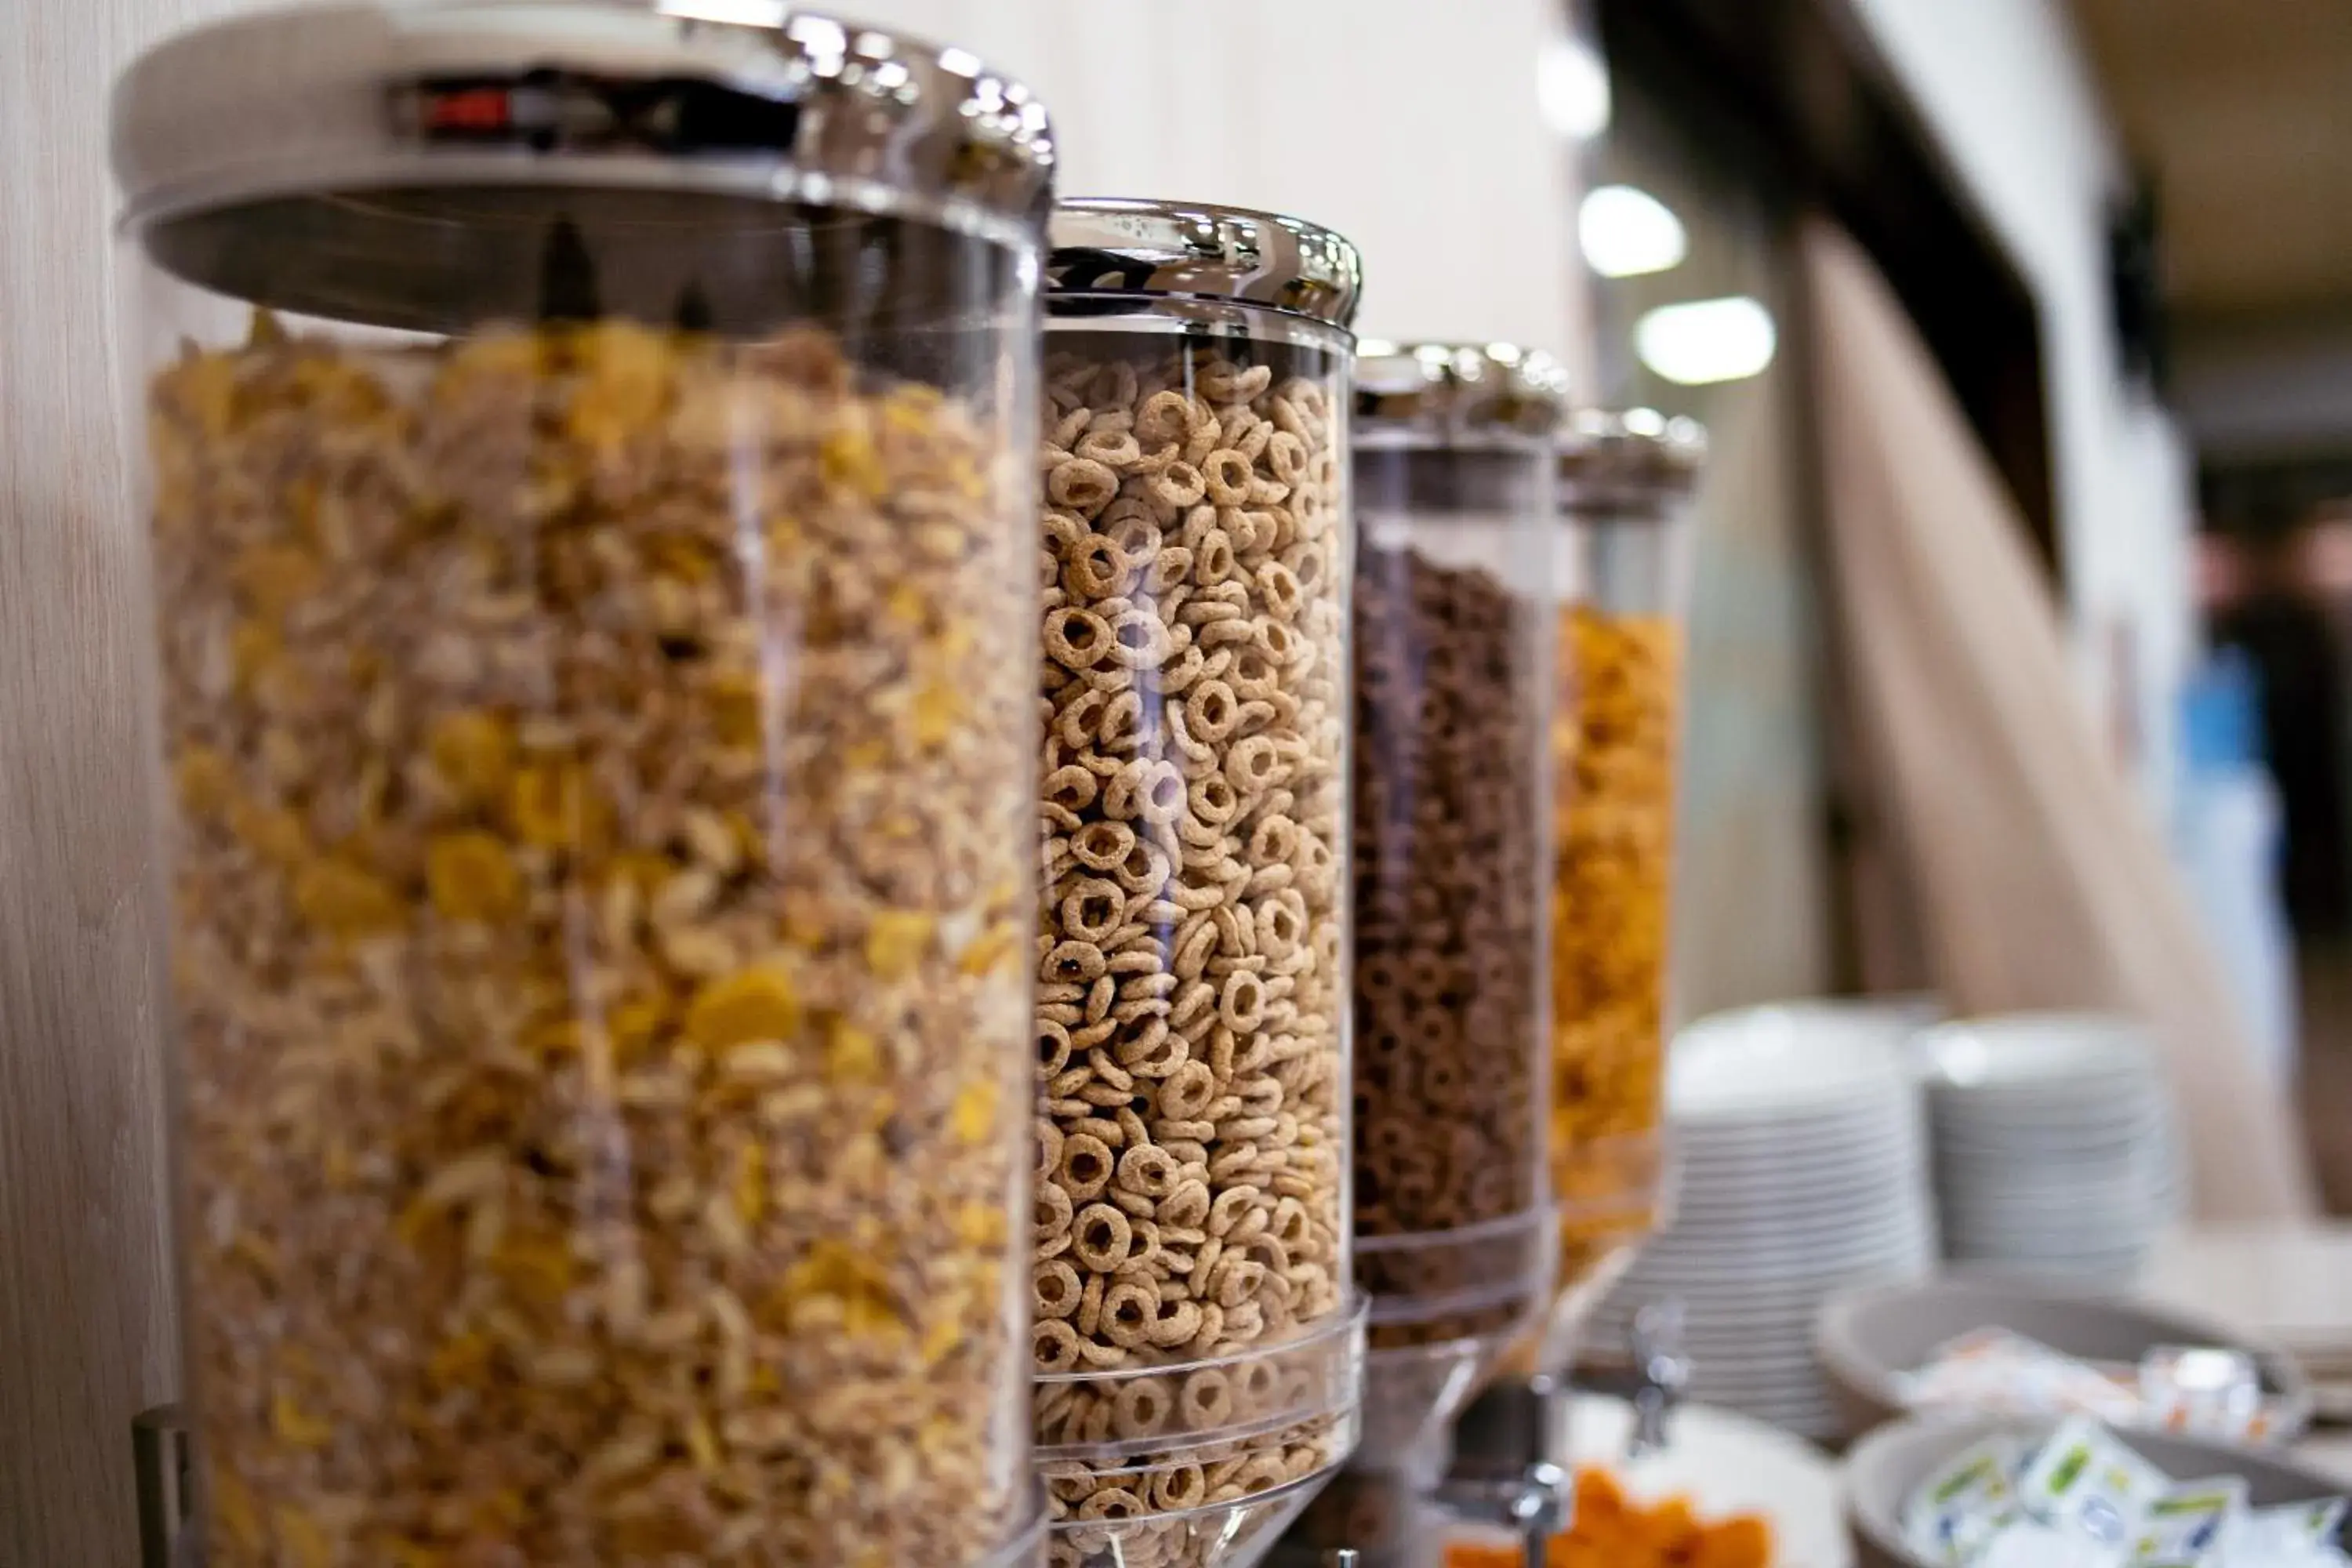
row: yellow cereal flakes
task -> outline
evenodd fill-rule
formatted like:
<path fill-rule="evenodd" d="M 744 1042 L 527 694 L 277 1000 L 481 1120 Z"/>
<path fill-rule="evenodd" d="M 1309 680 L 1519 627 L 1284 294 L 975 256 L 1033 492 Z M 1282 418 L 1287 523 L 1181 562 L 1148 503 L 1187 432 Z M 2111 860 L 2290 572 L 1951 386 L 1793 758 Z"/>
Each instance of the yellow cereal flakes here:
<path fill-rule="evenodd" d="M 331 858 L 311 863 L 297 875 L 294 890 L 296 906 L 305 920 L 338 936 L 360 936 L 390 930 L 404 922 L 407 906 L 394 888 L 370 871 L 346 860 Z"/>
<path fill-rule="evenodd" d="M 706 985 L 690 1003 L 685 1021 L 686 1037 L 706 1048 L 721 1049 L 758 1041 L 785 1040 L 796 1034 L 803 1016 L 791 970 L 782 961 L 769 961 Z"/>
<path fill-rule="evenodd" d="M 465 921 L 490 921 L 511 914 L 521 903 L 521 876 L 504 842 L 488 832 L 473 831 L 441 835 L 433 841 L 428 853 L 427 880 L 434 909 L 445 918 Z"/>
<path fill-rule="evenodd" d="M 1562 698 L 1555 725 L 1556 862 L 1552 905 L 1553 1086 L 1552 1135 L 1554 1189 L 1563 1202 L 1563 1284 L 1571 1288 L 1626 1239 L 1647 1230 L 1656 1195 L 1655 1141 L 1663 1111 L 1661 1082 L 1680 656 L 1679 629 L 1664 618 L 1612 617 L 1580 605 L 1563 613 L 1559 646 Z"/>
<path fill-rule="evenodd" d="M 497 715 L 478 710 L 447 713 L 434 721 L 427 737 L 427 754 L 444 783 L 461 799 L 478 803 L 496 801 L 508 787 L 513 766 L 513 741 L 509 725 Z"/>
<path fill-rule="evenodd" d="M 490 330 L 444 344 L 358 344 L 262 318 L 244 345 L 190 354 L 151 384 L 154 570 L 173 839 L 172 969 L 184 1072 L 190 1349 L 214 1489 L 213 1568 L 460 1568 L 472 1563 L 930 1563 L 1004 1541 L 1026 1498 L 996 1455 L 1029 1358 L 992 1285 L 1025 1261 L 1026 1231 L 1006 1203 L 1026 1162 L 1025 1119 L 958 1097 L 1026 1049 L 1029 983 L 1017 942 L 982 973 L 958 963 L 975 938 L 1028 909 L 1035 843 L 1008 827 L 1033 804 L 1034 595 L 1015 561 L 1025 513 L 952 491 L 950 475 L 1003 466 L 1022 422 L 992 407 L 889 386 L 823 332 L 786 328 L 753 343 L 627 324 Z M 949 605 L 967 626 L 951 657 L 940 624 Z"/>
<path fill-rule="evenodd" d="M 877 978 L 887 981 L 900 979 L 911 973 L 931 941 L 936 923 L 929 915 L 915 910 L 891 910 L 875 914 L 868 929 L 865 949 L 866 963 Z"/>

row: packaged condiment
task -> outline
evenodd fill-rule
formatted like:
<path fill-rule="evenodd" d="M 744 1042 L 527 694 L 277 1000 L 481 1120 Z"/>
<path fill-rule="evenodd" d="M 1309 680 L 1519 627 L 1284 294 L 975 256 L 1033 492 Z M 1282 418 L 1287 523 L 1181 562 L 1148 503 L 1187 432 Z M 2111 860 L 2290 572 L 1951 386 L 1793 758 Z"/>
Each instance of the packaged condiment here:
<path fill-rule="evenodd" d="M 1920 1366 L 1899 1374 L 1898 1386 L 1905 1403 L 1914 1408 L 1943 1407 L 2009 1414 L 2086 1415 L 2114 1426 L 2147 1428 L 2258 1445 L 2281 1431 L 2281 1405 L 2263 1388 L 2262 1371 L 2254 1356 L 2243 1351 L 2207 1346 L 2155 1346 L 2136 1363 L 2095 1361 L 2072 1356 L 2011 1331 L 1989 1326 L 1964 1333 L 1937 1347 Z"/>
<path fill-rule="evenodd" d="M 1938 1568 L 2339 1568 L 2347 1560 L 2336 1538 L 2347 1506 L 2340 1497 L 2251 1509 L 2249 1479 L 2228 1473 L 2179 1481 L 2089 1418 L 2075 1417 L 2034 1444 L 2011 1436 L 1989 1436 L 1934 1468 L 1904 1504 L 1900 1521 L 1910 1553 Z"/>

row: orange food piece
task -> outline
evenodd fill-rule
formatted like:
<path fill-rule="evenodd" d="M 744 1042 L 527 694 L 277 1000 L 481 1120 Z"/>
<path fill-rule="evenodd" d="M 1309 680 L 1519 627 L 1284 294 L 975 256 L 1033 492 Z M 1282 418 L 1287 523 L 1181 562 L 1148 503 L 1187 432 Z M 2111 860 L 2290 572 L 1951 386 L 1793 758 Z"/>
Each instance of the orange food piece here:
<path fill-rule="evenodd" d="M 1763 1520 L 1755 1516 L 1738 1516 L 1722 1521 L 1704 1531 L 1701 1548 L 1694 1560 L 1698 1568 L 1767 1568 L 1771 1557 L 1772 1543 L 1769 1529 Z"/>
<path fill-rule="evenodd" d="M 1571 1529 L 1553 1538 L 1548 1552 L 1554 1568 L 1769 1568 L 1774 1549 L 1769 1526 L 1759 1515 L 1738 1515 L 1713 1521 L 1700 1520 L 1688 1499 L 1676 1496 L 1647 1507 L 1628 1499 L 1614 1478 L 1603 1469 L 1580 1468 L 1575 1482 L 1575 1510 Z M 1523 1568 L 1523 1554 L 1517 1547 L 1459 1542 L 1448 1547 L 1445 1568 Z"/>
<path fill-rule="evenodd" d="M 1627 1500 L 1614 1477 L 1606 1470 L 1586 1467 L 1578 1472 L 1575 1482 L 1573 1520 L 1580 1525 L 1613 1527 L 1628 1511 Z"/>

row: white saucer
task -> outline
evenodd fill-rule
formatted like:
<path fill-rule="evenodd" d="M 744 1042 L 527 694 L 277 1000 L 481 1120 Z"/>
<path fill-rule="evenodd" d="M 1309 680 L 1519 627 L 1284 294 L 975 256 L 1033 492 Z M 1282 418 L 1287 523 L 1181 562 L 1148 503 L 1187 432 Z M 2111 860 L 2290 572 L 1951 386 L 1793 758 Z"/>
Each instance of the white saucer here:
<path fill-rule="evenodd" d="M 1606 1463 L 1633 1498 L 1648 1504 L 1685 1496 L 1705 1521 L 1747 1512 L 1763 1516 L 1771 1528 L 1775 1563 L 1789 1568 L 1852 1568 L 1854 1557 L 1843 1523 L 1839 1473 L 1834 1462 L 1810 1445 L 1770 1425 L 1703 1404 L 1687 1404 L 1669 1415 L 1665 1447 L 1630 1462 L 1622 1460 L 1632 1429 L 1632 1411 L 1619 1401 L 1582 1396 L 1571 1407 L 1567 1450 L 1553 1458 L 1566 1468 Z M 1461 1537 L 1514 1545 L 1509 1536 L 1462 1527 Z M 1793 1405 L 1801 1419 L 1823 1420 L 1828 1409 Z"/>

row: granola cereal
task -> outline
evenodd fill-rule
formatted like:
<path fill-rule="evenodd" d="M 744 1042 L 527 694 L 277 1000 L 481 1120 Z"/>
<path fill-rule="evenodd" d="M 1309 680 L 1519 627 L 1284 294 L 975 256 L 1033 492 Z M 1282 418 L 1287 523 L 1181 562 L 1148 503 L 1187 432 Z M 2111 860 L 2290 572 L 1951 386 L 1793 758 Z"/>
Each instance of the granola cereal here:
<path fill-rule="evenodd" d="M 1456 1301 L 1461 1310 L 1421 1321 L 1374 1322 L 1375 1346 L 1458 1337 L 1517 1321 L 1539 1284 L 1528 1267 L 1539 1254 L 1520 1219 L 1540 1223 L 1542 1006 L 1540 883 L 1544 680 L 1528 629 L 1538 601 L 1515 593 L 1483 565 L 1441 563 L 1402 539 L 1391 547 L 1360 550 L 1355 593 L 1354 942 L 1357 1275 L 1384 1318 L 1420 1302 Z"/>
<path fill-rule="evenodd" d="M 862 376 L 817 329 L 745 347 L 620 322 L 485 331 L 436 347 L 359 348 L 262 323 L 243 349 L 188 353 L 150 388 L 166 758 L 175 787 L 174 973 L 184 1075 L 191 1347 L 210 1477 L 214 1568 L 459 1568 L 711 1564 L 865 1568 L 967 1563 L 1013 1531 L 1026 1499 L 1026 1452 L 1004 1427 L 1025 1397 L 1017 1239 L 1032 910 L 1034 605 L 1022 411 L 982 413 L 929 385 Z"/>
<path fill-rule="evenodd" d="M 1349 563 L 1337 377 L 1327 357 L 1304 348 L 1058 330 L 1049 340 L 1038 568 L 1045 593 L 1041 825 L 1045 858 L 1036 940 L 1040 1103 L 1034 1267 L 1035 1342 L 1041 1446 L 1090 1442 L 1135 1418 L 1121 1404 L 1140 1384 L 1068 1377 L 1275 1350 L 1339 1313 L 1347 1299 L 1344 901 L 1345 594 Z M 1056 1521 L 1139 1510 L 1116 1474 L 1065 1464 L 1050 1490 Z M 1234 1485 L 1252 1491 L 1289 1478 L 1291 1449 L 1275 1434 L 1237 1449 Z M 1171 1438 L 1231 1424 L 1229 1401 L 1151 1414 Z M 1065 1531 L 1055 1552 L 1093 1563 Z M 1151 1562 L 1196 1562 L 1181 1542 Z M 1283 1381 L 1273 1362 L 1238 1376 Z"/>
<path fill-rule="evenodd" d="M 1561 612 L 1559 648 L 1561 701 L 1555 721 L 1556 806 L 1551 982 L 1555 1020 L 1551 1130 L 1554 1186 L 1561 1203 L 1561 1284 L 1572 1291 L 1651 1228 L 1659 1194 L 1664 988 L 1680 658 L 1680 631 L 1667 617 L 1612 615 L 1578 605 Z"/>

